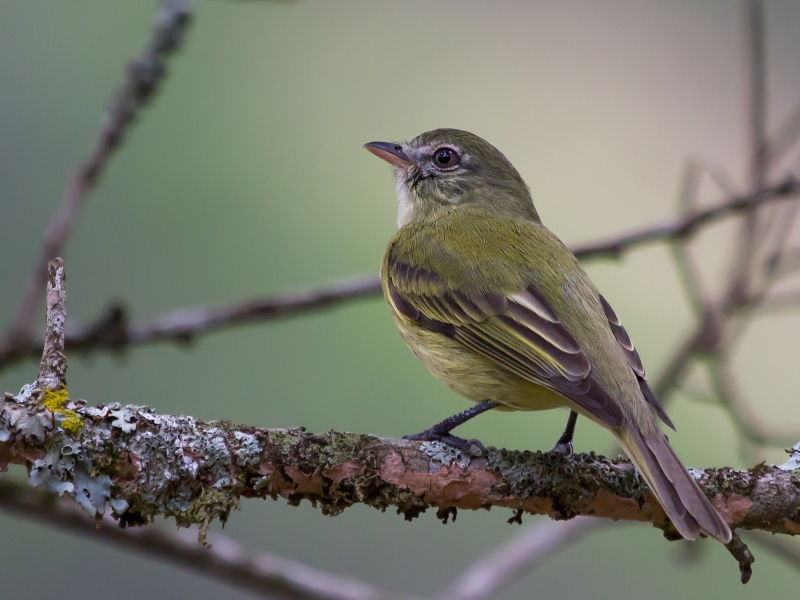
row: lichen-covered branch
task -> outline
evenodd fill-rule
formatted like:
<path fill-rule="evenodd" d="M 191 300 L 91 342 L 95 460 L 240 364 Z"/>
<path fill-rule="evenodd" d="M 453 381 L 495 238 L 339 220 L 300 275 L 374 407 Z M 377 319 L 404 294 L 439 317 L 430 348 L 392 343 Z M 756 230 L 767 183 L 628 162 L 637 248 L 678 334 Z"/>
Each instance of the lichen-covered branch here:
<path fill-rule="evenodd" d="M 51 411 L 41 404 L 43 390 L 29 384 L 16 396 L 6 394 L 0 403 L 0 466 L 15 462 L 29 467 L 31 485 L 71 496 L 90 514 L 102 514 L 108 504 L 123 525 L 145 524 L 158 515 L 173 517 L 180 525 L 199 524 L 203 532 L 213 519 L 225 520 L 243 497 L 282 498 L 295 505 L 306 499 L 332 516 L 359 502 L 382 510 L 393 508 L 410 520 L 431 507 L 443 521 L 458 510 L 502 507 L 564 519 L 579 515 L 650 522 L 671 536 L 675 534 L 659 505 L 628 460 L 611 460 L 594 454 L 569 456 L 490 449 L 487 457 L 467 457 L 446 446 L 332 431 L 317 436 L 301 429 L 257 429 L 222 421 L 205 423 L 188 416 L 160 415 L 145 407 L 109 404 L 91 408 L 80 401 L 68 402 L 64 409 L 70 415 Z M 746 472 L 727 468 L 693 472 L 723 517 L 734 527 L 792 534 L 800 533 L 800 473 L 761 464 Z"/>

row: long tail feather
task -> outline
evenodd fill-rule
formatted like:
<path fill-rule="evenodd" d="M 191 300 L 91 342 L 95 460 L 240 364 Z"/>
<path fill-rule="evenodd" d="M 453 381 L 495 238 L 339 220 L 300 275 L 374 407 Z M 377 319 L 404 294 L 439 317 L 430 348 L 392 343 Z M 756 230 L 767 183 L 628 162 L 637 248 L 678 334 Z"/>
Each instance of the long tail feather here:
<path fill-rule="evenodd" d="M 731 540 L 731 532 L 728 526 L 708 500 L 696 482 L 689 474 L 672 449 L 662 432 L 655 427 L 646 433 L 642 432 L 634 424 L 629 424 L 615 432 L 615 436 L 654 492 L 668 516 L 680 534 L 687 539 L 695 540 L 701 531 L 726 544 Z"/>

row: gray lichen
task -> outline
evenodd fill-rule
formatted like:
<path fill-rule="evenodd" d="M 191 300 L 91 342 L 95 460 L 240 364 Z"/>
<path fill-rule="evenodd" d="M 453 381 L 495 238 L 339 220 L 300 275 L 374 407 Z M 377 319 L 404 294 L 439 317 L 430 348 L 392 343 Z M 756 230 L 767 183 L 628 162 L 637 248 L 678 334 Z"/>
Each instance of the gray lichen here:
<path fill-rule="evenodd" d="M 457 448 L 450 446 L 439 441 L 433 441 L 431 442 L 421 442 L 419 450 L 431 458 L 431 464 L 430 468 L 431 472 L 437 470 L 440 465 L 449 465 L 453 463 L 459 464 L 463 468 L 468 468 L 472 457 L 467 456 Z"/>
<path fill-rule="evenodd" d="M 281 497 L 294 506 L 308 499 L 325 514 L 334 515 L 359 502 L 382 510 L 394 507 L 409 520 L 433 506 L 442 520 L 455 516 L 455 509 L 499 506 L 565 518 L 585 514 L 652 521 L 669 532 L 670 525 L 654 512 L 647 487 L 629 462 L 588 454 L 573 455 L 488 449 L 487 457 L 469 457 L 439 442 L 413 442 L 331 431 L 318 436 L 301 429 L 261 429 L 237 426 L 225 421 L 204 423 L 188 416 L 159 415 L 147 407 L 112 403 L 94 407 L 64 397 L 58 406 L 81 426 L 70 430 L 41 400 L 48 392 L 32 384 L 15 396 L 6 394 L 0 402 L 0 467 L 9 462 L 25 464 L 30 470 L 30 484 L 74 499 L 90 515 L 102 514 L 109 507 L 123 526 L 145 524 L 160 515 L 174 518 L 179 525 L 200 524 L 202 534 L 213 519 L 225 520 L 243 497 Z M 794 533 L 800 532 L 800 476 L 762 464 L 749 472 L 726 469 L 692 472 L 711 497 L 721 494 L 730 507 L 743 498 L 751 503 L 727 516 L 735 525 Z M 763 489 L 769 489 L 769 498 L 761 498 Z"/>
<path fill-rule="evenodd" d="M 792 471 L 800 469 L 800 441 L 792 449 L 790 453 L 790 458 L 784 463 L 777 468 L 788 471 Z"/>

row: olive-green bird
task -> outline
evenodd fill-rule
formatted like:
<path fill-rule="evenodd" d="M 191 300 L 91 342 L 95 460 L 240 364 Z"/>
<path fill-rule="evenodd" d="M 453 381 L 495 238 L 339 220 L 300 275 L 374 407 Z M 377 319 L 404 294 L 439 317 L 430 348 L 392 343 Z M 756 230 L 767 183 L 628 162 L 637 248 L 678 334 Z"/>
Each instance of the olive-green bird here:
<path fill-rule="evenodd" d="M 381 270 L 383 290 L 398 329 L 412 351 L 447 386 L 478 405 L 411 438 L 438 439 L 463 447 L 472 444 L 450 434 L 451 429 L 485 410 L 540 410 L 567 406 L 573 412 L 557 448 L 570 450 L 577 412 L 610 430 L 644 477 L 682 537 L 694 539 L 703 532 L 727 544 L 732 536 L 729 528 L 682 465 L 657 424 L 653 411 L 669 426 L 674 427 L 648 385 L 640 357 L 608 302 L 600 295 L 573 254 L 542 224 L 524 180 L 504 155 L 482 138 L 462 130 L 440 129 L 422 134 L 408 143 L 369 142 L 364 148 L 395 166 L 399 204 L 399 230 L 387 247 Z"/>

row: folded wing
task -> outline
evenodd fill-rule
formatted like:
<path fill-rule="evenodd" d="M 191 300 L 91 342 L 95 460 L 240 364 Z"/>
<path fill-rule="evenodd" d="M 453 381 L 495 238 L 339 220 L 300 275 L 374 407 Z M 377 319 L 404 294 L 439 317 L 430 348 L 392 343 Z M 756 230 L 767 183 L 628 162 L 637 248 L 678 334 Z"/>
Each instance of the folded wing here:
<path fill-rule="evenodd" d="M 644 397 L 651 406 L 662 421 L 675 431 L 675 426 L 648 385 L 645 371 L 639 355 L 626 331 L 613 309 L 604 297 L 600 294 L 599 298 L 602 305 L 612 331 L 614 335 L 625 354 L 627 361 L 636 375 L 642 392 Z"/>
<path fill-rule="evenodd" d="M 620 407 L 603 389 L 593 376 L 590 362 L 576 339 L 561 322 L 552 306 L 535 286 L 531 285 L 513 294 L 499 294 L 468 292 L 448 286 L 443 278 L 429 270 L 409 265 L 391 257 L 388 262 L 388 298 L 398 313 L 427 329 L 450 338 L 521 377 L 564 396 L 613 429 L 622 426 L 624 418 Z"/>

